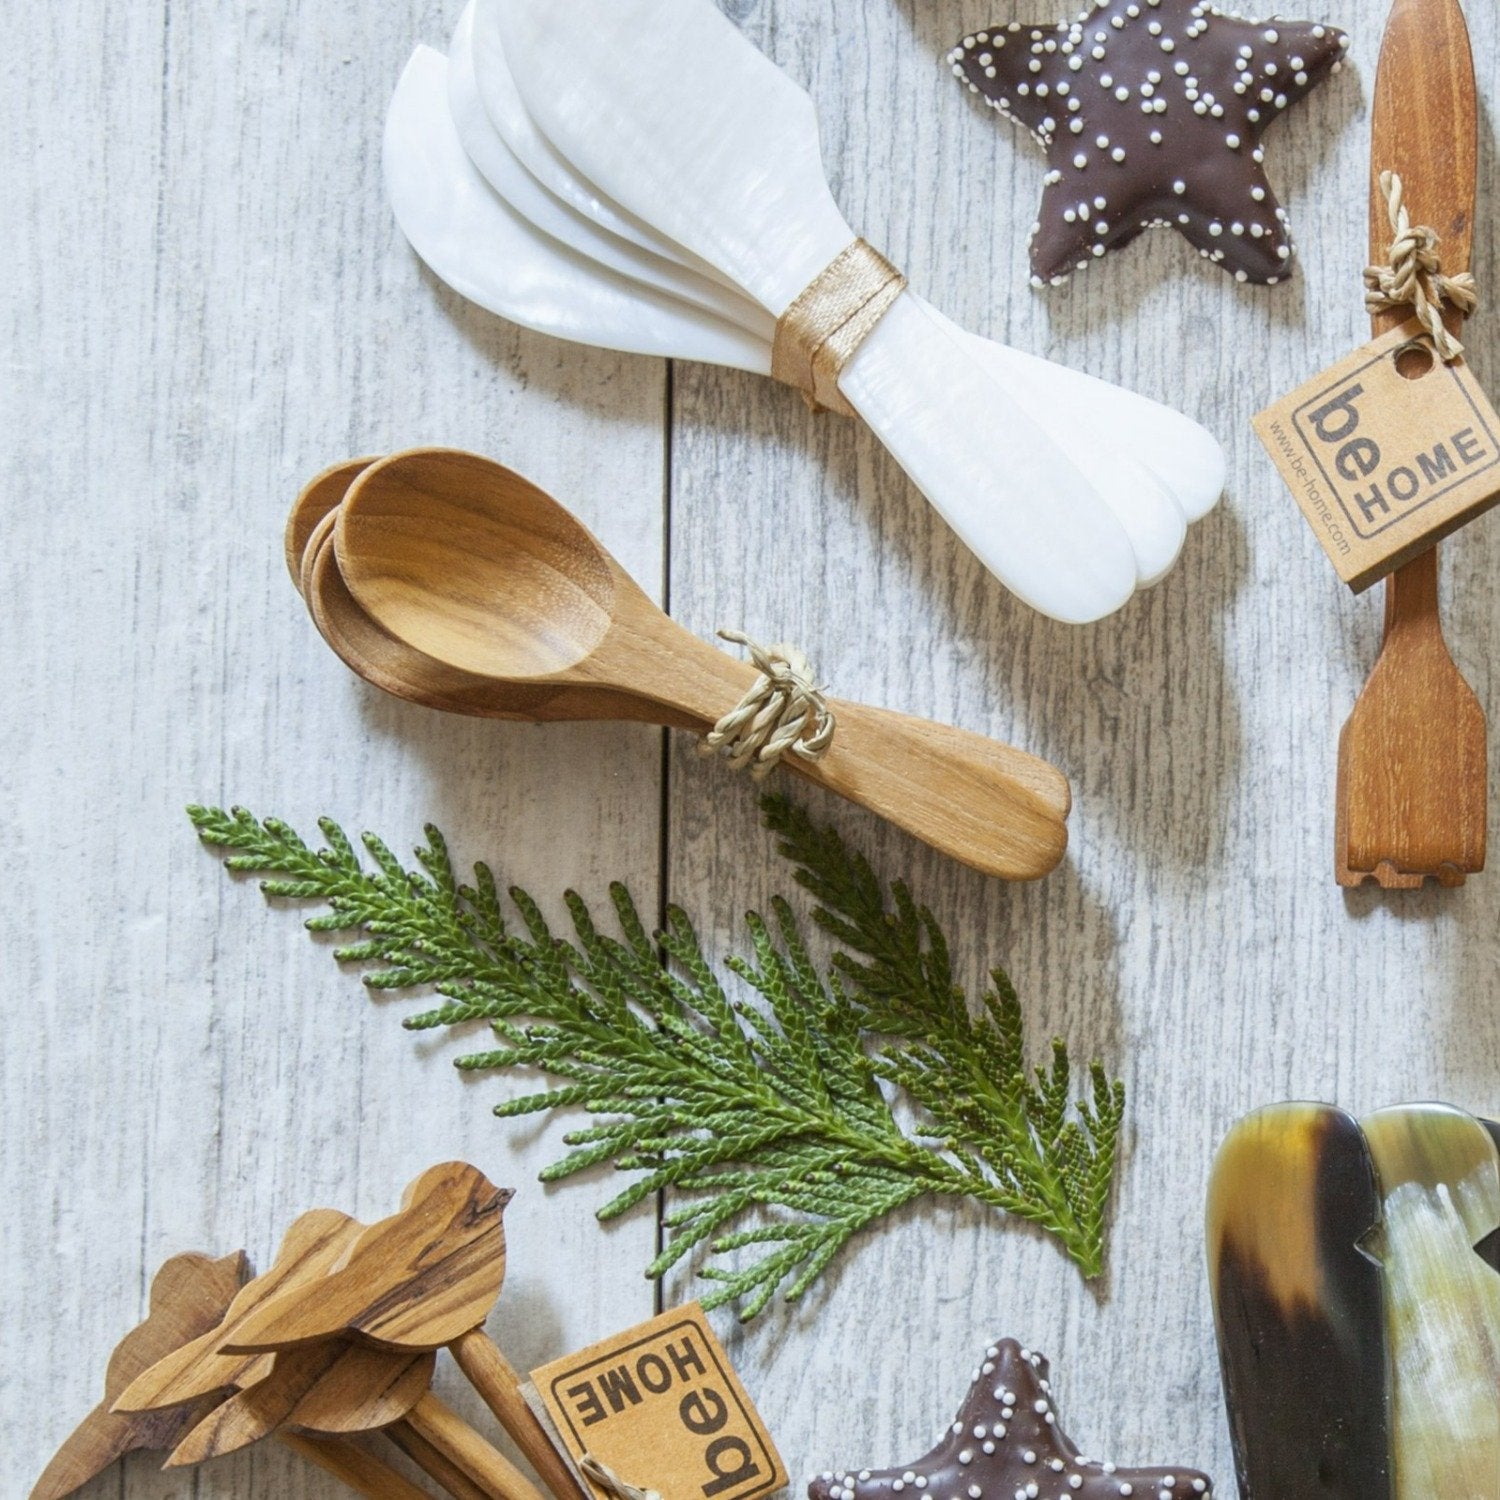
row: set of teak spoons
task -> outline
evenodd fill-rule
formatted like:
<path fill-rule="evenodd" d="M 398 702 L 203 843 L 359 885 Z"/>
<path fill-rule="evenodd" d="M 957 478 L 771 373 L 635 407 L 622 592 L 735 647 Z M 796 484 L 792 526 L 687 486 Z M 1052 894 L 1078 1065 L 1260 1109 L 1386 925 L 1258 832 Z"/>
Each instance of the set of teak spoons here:
<path fill-rule="evenodd" d="M 425 1500 L 426 1494 L 372 1450 L 351 1440 L 380 1432 L 456 1500 L 546 1500 L 534 1483 L 430 1391 L 438 1350 L 445 1347 L 557 1500 L 583 1500 L 583 1492 L 522 1397 L 518 1377 L 483 1331 L 506 1272 L 502 1213 L 510 1197 L 471 1166 L 452 1162 L 432 1169 L 410 1184 L 398 1214 L 367 1227 L 332 1209 L 305 1213 L 287 1232 L 272 1267 L 248 1283 L 243 1253 L 215 1261 L 200 1255 L 177 1256 L 162 1268 L 153 1284 L 150 1317 L 119 1345 L 110 1363 L 104 1401 L 67 1440 L 31 1493 L 30 1500 L 62 1500 L 126 1452 L 165 1449 L 169 1468 L 198 1464 L 273 1436 L 372 1500 Z"/>
<path fill-rule="evenodd" d="M 287 527 L 287 562 L 321 633 L 346 664 L 367 681 L 397 696 L 445 711 L 503 719 L 539 721 L 620 720 L 666 725 L 705 735 L 757 687 L 758 670 L 699 639 L 666 617 L 591 534 L 557 500 L 491 459 L 453 450 L 425 449 L 342 465 L 319 476 L 299 495 Z M 796 773 L 874 811 L 922 840 L 979 870 L 1010 879 L 1036 879 L 1054 869 L 1066 850 L 1070 790 L 1065 776 L 1043 760 L 977 734 L 850 702 L 827 700 L 834 733 L 817 760 L 788 756 L 782 763 Z"/>

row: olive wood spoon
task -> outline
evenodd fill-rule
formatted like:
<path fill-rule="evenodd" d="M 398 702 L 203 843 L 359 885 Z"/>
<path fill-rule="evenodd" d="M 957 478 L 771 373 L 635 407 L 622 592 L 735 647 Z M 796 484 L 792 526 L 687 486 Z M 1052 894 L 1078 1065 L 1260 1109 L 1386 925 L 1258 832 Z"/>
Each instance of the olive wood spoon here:
<path fill-rule="evenodd" d="M 1429 877 L 1455 887 L 1485 867 L 1487 830 L 1487 753 L 1485 716 L 1477 698 L 1456 667 L 1443 637 L 1438 601 L 1438 554 L 1434 547 L 1392 574 L 1386 584 L 1385 633 L 1380 657 L 1340 737 L 1336 805 L 1336 880 L 1353 887 L 1372 879 L 1387 889 L 1418 888 Z M 1477 99 L 1470 40 L 1459 0 L 1394 0 L 1383 43 L 1373 104 L 1371 254 L 1377 264 L 1387 256 L 1392 231 L 1378 177 L 1385 170 L 1400 174 L 1412 222 L 1433 225 L 1442 239 L 1437 252 L 1448 275 L 1470 267 L 1477 174 Z M 1406 322 L 1410 310 L 1399 309 L 1373 317 L 1377 337 Z M 1455 332 L 1463 319 L 1451 309 L 1444 320 Z"/>
<path fill-rule="evenodd" d="M 349 1337 L 386 1351 L 419 1351 L 447 1347 L 472 1384 L 559 1500 L 583 1500 L 578 1486 L 520 1392 L 520 1379 L 482 1329 L 503 1286 L 506 1263 L 503 1212 L 511 1192 L 497 1188 L 474 1167 L 456 1161 L 430 1169 L 408 1186 L 398 1213 L 369 1227 L 351 1247 L 339 1270 L 315 1287 L 295 1287 L 262 1307 L 236 1331 L 236 1345 L 246 1351 L 295 1349 L 333 1337 Z"/>
<path fill-rule="evenodd" d="M 171 1449 L 200 1418 L 213 1397 L 158 1411 L 123 1413 L 114 1409 L 115 1400 L 140 1373 L 184 1343 L 212 1330 L 221 1321 L 246 1277 L 246 1260 L 242 1251 L 218 1260 L 196 1253 L 181 1254 L 164 1263 L 152 1281 L 149 1317 L 122 1340 L 109 1361 L 104 1399 L 60 1448 L 30 1493 L 30 1500 L 63 1500 L 130 1451 Z M 429 1500 L 425 1493 L 379 1460 L 351 1444 L 328 1438 L 313 1439 L 286 1432 L 278 1436 L 285 1445 L 370 1500 Z"/>
<path fill-rule="evenodd" d="M 286 1232 L 271 1268 L 238 1289 L 222 1316 L 194 1339 L 173 1346 L 147 1368 L 140 1369 L 114 1402 L 115 1412 L 136 1413 L 172 1408 L 216 1393 L 241 1388 L 257 1379 L 256 1364 L 266 1365 L 259 1373 L 270 1373 L 262 1355 L 227 1352 L 225 1347 L 241 1323 L 260 1305 L 291 1286 L 319 1281 L 332 1270 L 363 1229 L 357 1220 L 333 1210 L 315 1210 L 300 1216 Z"/>
<path fill-rule="evenodd" d="M 634 697 L 639 719 L 705 733 L 750 690 L 757 672 L 689 633 L 663 614 L 589 532 L 552 497 L 503 466 L 473 454 L 430 448 L 399 454 L 372 465 L 353 482 L 338 512 L 334 535 L 340 571 L 359 606 L 390 634 L 435 661 L 510 686 Z M 1054 869 L 1065 853 L 1070 792 L 1065 778 L 1045 761 L 971 733 L 844 701 L 830 701 L 839 727 L 825 758 L 813 763 L 789 755 L 784 763 L 798 774 L 876 812 L 934 847 L 982 871 L 1011 879 L 1037 879 Z M 615 716 L 602 702 L 597 718 Z"/>

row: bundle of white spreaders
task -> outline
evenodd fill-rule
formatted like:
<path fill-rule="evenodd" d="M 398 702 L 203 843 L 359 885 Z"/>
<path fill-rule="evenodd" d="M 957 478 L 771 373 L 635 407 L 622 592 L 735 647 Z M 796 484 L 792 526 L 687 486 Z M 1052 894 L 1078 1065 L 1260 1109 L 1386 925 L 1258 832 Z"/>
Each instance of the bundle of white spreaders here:
<path fill-rule="evenodd" d="M 812 101 L 707 0 L 470 0 L 446 55 L 423 46 L 411 57 L 390 108 L 384 146 L 388 188 L 400 226 L 423 261 L 459 293 L 508 320 L 551 335 L 617 350 L 705 361 L 770 375 L 778 319 L 856 239 L 828 190 Z M 1172 567 L 1190 524 L 1214 507 L 1224 483 L 1224 453 L 1209 433 L 1180 413 L 1094 378 L 964 331 L 906 287 L 837 374 L 837 393 L 871 428 L 953 529 L 1011 591 L 1048 616 L 1080 624 L 1106 616 Z"/>

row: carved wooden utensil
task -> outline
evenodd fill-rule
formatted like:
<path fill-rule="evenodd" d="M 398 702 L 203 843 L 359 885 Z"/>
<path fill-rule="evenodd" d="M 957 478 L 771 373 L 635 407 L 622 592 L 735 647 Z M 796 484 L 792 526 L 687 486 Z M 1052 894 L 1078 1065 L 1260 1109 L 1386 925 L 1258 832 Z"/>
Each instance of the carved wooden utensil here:
<path fill-rule="evenodd" d="M 505 1457 L 429 1391 L 437 1354 L 396 1352 L 335 1339 L 267 1356 L 271 1371 L 210 1412 L 174 1450 L 165 1467 L 183 1467 L 226 1455 L 272 1435 L 326 1443 L 332 1435 L 382 1431 L 458 1500 L 536 1500 L 538 1492 Z"/>
<path fill-rule="evenodd" d="M 294 1348 L 345 1335 L 387 1350 L 421 1351 L 448 1346 L 462 1370 L 558 1500 L 583 1500 L 581 1491 L 521 1394 L 518 1376 L 482 1329 L 503 1285 L 505 1262 L 503 1211 L 512 1194 L 491 1184 L 477 1169 L 460 1162 L 431 1168 L 407 1188 L 400 1212 L 368 1228 L 349 1250 L 342 1266 L 316 1286 L 290 1289 L 268 1303 L 236 1330 L 233 1347 L 248 1352 Z"/>
<path fill-rule="evenodd" d="M 755 680 L 755 671 L 668 622 L 596 542 L 555 501 L 499 465 L 472 455 L 425 449 L 374 463 L 359 459 L 320 474 L 295 501 L 286 530 L 288 565 L 321 634 L 352 670 L 384 692 L 443 711 L 529 723 L 598 720 L 667 723 L 704 733 L 714 719 L 684 706 L 695 693 L 701 706 L 713 691 L 722 710 Z M 786 766 L 861 803 L 977 869 L 1009 879 L 1036 879 L 1053 869 L 1065 850 L 1071 794 L 1065 778 L 1044 761 L 984 737 L 881 710 L 835 702 L 841 749 L 816 765 L 789 758 Z M 523 576 L 490 579 L 483 587 L 499 612 L 527 618 L 531 649 L 574 650 L 588 661 L 553 671 L 537 672 L 514 622 L 499 624 L 481 672 L 472 656 L 427 649 L 429 634 L 400 636 L 353 591 L 325 540 L 342 516 L 343 495 L 375 470 L 382 486 L 423 499 L 413 473 L 450 473 L 477 495 L 499 484 L 512 517 L 499 519 L 504 567 Z M 618 617 L 603 643 L 578 644 L 571 635 L 588 623 L 569 619 L 570 607 L 609 580 Z M 451 532 L 473 567 L 488 561 L 472 547 L 471 523 L 451 512 L 408 517 L 422 536 Z M 346 553 L 367 591 L 379 591 L 380 558 L 366 558 L 346 541 Z M 648 693 L 628 677 L 632 654 L 637 676 L 643 668 L 681 681 Z M 444 600 L 437 599 L 429 623 L 441 632 Z M 506 666 L 506 649 L 519 653 L 521 666 Z"/>
<path fill-rule="evenodd" d="M 434 448 L 398 454 L 368 467 L 354 482 L 339 509 L 335 535 L 339 569 L 358 606 L 390 635 L 435 663 L 537 698 L 544 707 L 559 694 L 569 699 L 569 717 L 654 722 L 705 734 L 755 683 L 758 672 L 668 620 L 593 536 L 556 500 L 504 466 L 476 455 Z M 1065 853 L 1071 793 L 1062 773 L 1038 758 L 979 735 L 865 705 L 834 701 L 838 732 L 822 760 L 786 759 L 788 769 L 881 815 L 929 844 L 985 873 L 1016 880 L 1037 879 L 1054 869 Z"/>
<path fill-rule="evenodd" d="M 212 1330 L 221 1320 L 246 1276 L 246 1259 L 242 1252 L 216 1260 L 200 1254 L 182 1254 L 163 1264 L 152 1283 L 149 1317 L 118 1345 L 108 1365 L 104 1399 L 60 1448 L 31 1492 L 30 1500 L 63 1500 L 125 1454 L 133 1451 L 171 1449 L 202 1416 L 212 1397 L 167 1410 L 126 1414 L 114 1409 L 115 1399 L 142 1371 L 184 1343 Z M 425 1493 L 354 1445 L 328 1439 L 313 1440 L 287 1433 L 282 1439 L 297 1452 L 370 1500 L 427 1500 Z"/>
<path fill-rule="evenodd" d="M 298 496 L 289 515 L 284 534 L 284 556 L 294 584 L 299 587 L 303 558 L 314 530 L 322 520 L 337 508 L 354 479 L 377 458 L 369 456 L 334 465 L 322 471 L 306 484 Z"/>
<path fill-rule="evenodd" d="M 197 1423 L 171 1453 L 164 1467 L 173 1468 L 197 1464 L 235 1452 L 281 1430 L 313 1435 L 354 1434 L 381 1430 L 403 1420 L 427 1391 L 434 1373 L 435 1355 L 405 1356 L 333 1341 L 271 1356 L 268 1372 L 224 1401 Z"/>
<path fill-rule="evenodd" d="M 327 1275 L 362 1232 L 363 1226 L 347 1215 L 331 1210 L 316 1210 L 299 1217 L 285 1235 L 271 1268 L 238 1290 L 226 1312 L 196 1338 L 172 1347 L 148 1368 L 140 1370 L 114 1403 L 116 1412 L 137 1413 L 176 1407 L 217 1392 L 225 1392 L 253 1382 L 256 1364 L 265 1365 L 262 1374 L 270 1372 L 264 1356 L 226 1352 L 225 1346 L 243 1321 L 264 1302 L 291 1286 L 316 1281 Z"/>
<path fill-rule="evenodd" d="M 114 1401 L 138 1374 L 164 1355 L 216 1326 L 245 1278 L 246 1260 L 242 1251 L 215 1261 L 201 1254 L 182 1254 L 164 1263 L 152 1282 L 149 1317 L 118 1344 L 107 1367 L 104 1399 L 63 1444 L 31 1492 L 30 1500 L 61 1500 L 130 1451 L 172 1448 L 203 1414 L 202 1406 L 166 1412 L 123 1415 L 114 1410 Z"/>
<path fill-rule="evenodd" d="M 1340 737 L 1336 817 L 1336 879 L 1346 887 L 1372 880 L 1389 889 L 1420 887 L 1428 877 L 1454 887 L 1485 866 L 1487 829 L 1487 754 L 1484 710 L 1454 664 L 1444 640 L 1439 613 L 1437 551 L 1433 548 L 1391 575 L 1386 584 L 1385 638 L 1379 660 Z M 1472 252 L 1477 170 L 1477 104 L 1472 52 L 1459 0 L 1394 0 L 1383 45 L 1375 89 L 1372 158 L 1371 254 L 1377 264 L 1388 255 L 1392 230 L 1379 176 L 1386 170 L 1400 174 L 1413 224 L 1430 224 L 1442 238 L 1437 251 L 1447 275 L 1468 269 Z M 1404 323 L 1408 308 L 1375 316 L 1377 336 Z M 1462 317 L 1450 309 L 1446 320 L 1455 331 Z"/>

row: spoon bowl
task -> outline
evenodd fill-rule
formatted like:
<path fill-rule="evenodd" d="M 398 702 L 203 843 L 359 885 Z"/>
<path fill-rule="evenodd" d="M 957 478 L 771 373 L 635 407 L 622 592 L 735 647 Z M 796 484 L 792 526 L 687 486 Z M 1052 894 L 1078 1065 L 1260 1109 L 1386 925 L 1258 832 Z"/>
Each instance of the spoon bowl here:
<path fill-rule="evenodd" d="M 557 502 L 529 482 L 474 455 L 432 450 L 369 465 L 348 488 L 334 532 L 340 569 L 361 606 L 393 634 L 434 659 L 475 674 L 518 680 L 554 678 L 575 669 L 597 651 L 613 623 L 618 569 L 599 543 Z M 442 578 L 440 590 L 423 586 Z"/>
<path fill-rule="evenodd" d="M 301 573 L 313 534 L 323 520 L 337 509 L 355 478 L 376 459 L 372 456 L 347 461 L 324 470 L 306 484 L 295 501 L 284 531 L 284 555 L 293 582 L 301 592 Z"/>
<path fill-rule="evenodd" d="M 596 719 L 657 722 L 637 699 L 600 690 L 513 685 L 464 672 L 423 655 L 389 633 L 367 615 L 349 591 L 337 564 L 330 516 L 327 530 L 315 537 L 302 573 L 302 589 L 318 631 L 338 656 L 357 676 L 397 698 L 445 712 L 512 722 L 577 722 Z"/>

